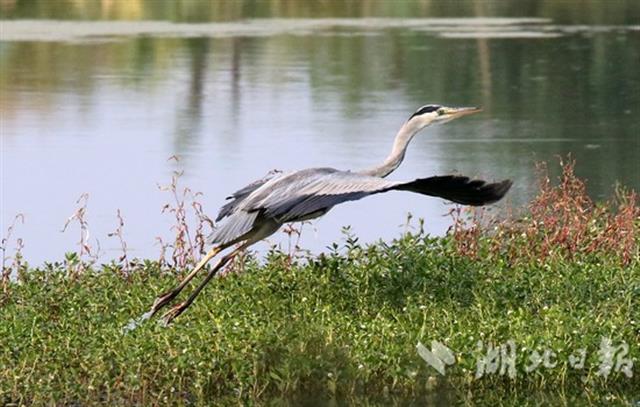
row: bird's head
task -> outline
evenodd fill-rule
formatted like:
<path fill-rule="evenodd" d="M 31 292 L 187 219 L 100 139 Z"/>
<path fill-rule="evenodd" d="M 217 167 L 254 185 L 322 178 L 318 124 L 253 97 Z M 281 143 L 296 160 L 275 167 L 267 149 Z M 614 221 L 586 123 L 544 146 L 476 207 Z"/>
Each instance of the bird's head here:
<path fill-rule="evenodd" d="M 463 116 L 479 112 L 483 109 L 477 107 L 449 107 L 436 104 L 429 104 L 419 108 L 409 119 L 407 123 L 418 126 L 420 129 L 432 124 L 442 124 Z"/>

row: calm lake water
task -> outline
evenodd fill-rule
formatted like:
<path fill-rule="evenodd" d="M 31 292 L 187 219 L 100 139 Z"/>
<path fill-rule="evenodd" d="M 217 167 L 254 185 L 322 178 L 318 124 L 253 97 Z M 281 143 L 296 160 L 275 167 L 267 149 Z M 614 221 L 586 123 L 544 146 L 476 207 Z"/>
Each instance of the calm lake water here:
<path fill-rule="evenodd" d="M 286 170 L 317 166 L 359 170 L 385 158 L 396 131 L 416 108 L 427 103 L 483 106 L 484 113 L 423 131 L 413 142 L 404 163 L 391 178 L 404 179 L 456 172 L 492 179 L 513 178 L 515 185 L 508 198 L 511 205 L 524 206 L 535 190 L 534 162 L 541 160 L 557 163 L 557 157 L 571 153 L 594 199 L 608 198 L 616 181 L 640 191 L 640 7 L 622 1 L 604 11 L 593 2 L 586 3 L 600 12 L 566 13 L 544 1 L 527 1 L 522 9 L 502 9 L 493 2 L 460 2 L 456 9 L 420 7 L 428 2 L 411 2 L 397 10 L 391 2 L 366 2 L 352 10 L 275 10 L 265 3 L 256 9 L 164 11 L 142 6 L 141 11 L 68 8 L 67 13 L 39 1 L 40 8 L 21 8 L 5 0 L 0 28 L 1 200 L 2 234 L 17 213 L 26 215 L 14 234 L 25 239 L 24 256 L 34 264 L 62 259 L 64 252 L 77 249 L 78 227 L 60 233 L 66 219 L 76 210 L 75 200 L 84 192 L 90 194 L 87 216 L 93 245 L 98 238 L 104 261 L 118 256 L 118 240 L 107 235 L 117 227 L 116 211 L 120 209 L 125 220 L 124 235 L 133 256 L 157 258 L 156 236 L 170 238 L 170 216 L 160 210 L 172 198 L 157 185 L 167 184 L 174 170 L 184 170 L 181 184 L 200 192 L 205 211 L 213 217 L 225 196 L 274 168 Z M 409 213 L 426 219 L 426 230 L 439 235 L 448 229 L 447 206 L 439 200 L 397 192 L 339 206 L 303 231 L 302 247 L 317 252 L 341 237 L 341 226 L 348 225 L 364 242 L 398 237 Z M 287 241 L 283 233 L 269 240 L 272 244 Z M 181 161 L 167 161 L 174 154 Z"/>

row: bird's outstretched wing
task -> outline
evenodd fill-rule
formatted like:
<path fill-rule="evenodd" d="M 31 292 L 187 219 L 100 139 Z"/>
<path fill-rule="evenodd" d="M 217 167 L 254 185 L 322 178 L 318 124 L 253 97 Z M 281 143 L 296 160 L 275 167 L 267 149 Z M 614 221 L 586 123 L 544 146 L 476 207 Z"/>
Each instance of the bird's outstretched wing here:
<path fill-rule="evenodd" d="M 278 175 L 282 174 L 282 171 L 275 169 L 270 171 L 262 178 L 251 183 L 235 192 L 226 198 L 226 199 L 230 201 L 221 207 L 215 221 L 218 222 L 233 213 L 235 209 L 239 206 L 244 199 L 261 186 Z"/>
<path fill-rule="evenodd" d="M 484 205 L 499 201 L 511 187 L 511 181 L 507 180 L 496 183 L 487 183 L 481 180 L 472 180 L 467 177 L 453 175 L 429 177 L 406 182 L 391 181 L 381 178 L 327 168 L 313 168 L 285 174 L 278 173 L 251 184 L 230 196 L 233 200 L 223 207 L 218 218 L 230 217 L 219 227 L 215 229 L 207 241 L 211 243 L 225 244 L 240 239 L 260 224 L 267 221 L 279 224 L 307 219 L 322 214 L 334 206 L 343 202 L 357 200 L 369 195 L 394 190 L 404 190 L 442 198 L 465 205 Z"/>
<path fill-rule="evenodd" d="M 511 181 L 507 180 L 492 184 L 481 180 L 472 180 L 467 177 L 453 175 L 424 178 L 408 182 L 390 181 L 382 178 L 335 170 L 331 172 L 317 173 L 309 173 L 296 189 L 287 184 L 287 193 L 282 194 L 277 187 L 262 199 L 251 201 L 251 196 L 243 210 L 248 212 L 261 211 L 263 216 L 273 218 L 282 223 L 300 220 L 311 214 L 326 210 L 342 202 L 357 200 L 369 195 L 394 190 L 404 190 L 442 198 L 461 204 L 478 206 L 493 203 L 501 199 L 511 187 Z"/>

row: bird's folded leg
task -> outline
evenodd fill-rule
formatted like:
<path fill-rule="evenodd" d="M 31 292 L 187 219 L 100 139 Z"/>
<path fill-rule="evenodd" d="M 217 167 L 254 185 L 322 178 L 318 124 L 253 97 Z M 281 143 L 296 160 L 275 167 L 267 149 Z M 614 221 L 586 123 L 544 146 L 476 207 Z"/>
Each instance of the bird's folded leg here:
<path fill-rule="evenodd" d="M 205 265 L 224 248 L 221 246 L 216 246 L 209 251 L 196 266 L 180 283 L 180 284 L 173 289 L 164 293 L 157 297 L 149 312 L 147 313 L 150 317 L 156 314 L 161 309 L 174 299 Z"/>

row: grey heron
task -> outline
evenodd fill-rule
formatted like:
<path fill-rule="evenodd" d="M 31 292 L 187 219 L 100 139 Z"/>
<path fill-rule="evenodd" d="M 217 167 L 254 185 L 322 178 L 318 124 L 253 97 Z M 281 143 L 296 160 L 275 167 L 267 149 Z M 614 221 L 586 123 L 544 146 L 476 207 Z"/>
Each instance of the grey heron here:
<path fill-rule="evenodd" d="M 224 250 L 235 245 L 239 245 L 221 258 L 187 300 L 175 306 L 162 317 L 166 325 L 188 308 L 203 288 L 219 270 L 241 251 L 276 232 L 283 224 L 316 218 L 325 214 L 334 206 L 344 202 L 358 200 L 367 196 L 394 190 L 407 191 L 442 198 L 459 204 L 480 206 L 496 202 L 504 196 L 512 185 L 510 180 L 492 183 L 456 175 L 435 176 L 407 181 L 390 181 L 385 178 L 401 164 L 410 141 L 424 128 L 435 123 L 444 123 L 482 110 L 474 107 L 460 107 L 456 108 L 430 104 L 421 107 L 402 125 L 395 138 L 390 154 L 380 165 L 360 171 L 347 171 L 330 168 L 312 168 L 289 172 L 272 171 L 264 177 L 235 192 L 227 198 L 229 202 L 222 206 L 215 222 L 225 221 L 214 230 L 207 242 L 214 246 L 187 276 L 173 289 L 157 297 L 146 317 L 152 316 L 176 297 L 182 290 L 211 259 Z"/>

